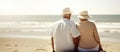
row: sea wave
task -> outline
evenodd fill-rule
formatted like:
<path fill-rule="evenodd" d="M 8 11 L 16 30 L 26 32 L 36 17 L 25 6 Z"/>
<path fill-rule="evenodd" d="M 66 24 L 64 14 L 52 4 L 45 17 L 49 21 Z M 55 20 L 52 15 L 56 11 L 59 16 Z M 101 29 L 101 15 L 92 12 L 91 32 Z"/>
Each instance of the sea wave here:
<path fill-rule="evenodd" d="M 3 31 L 8 32 L 14 32 L 18 31 L 23 32 L 43 32 L 50 31 L 52 27 L 52 24 L 53 26 L 54 22 L 36 22 L 38 21 L 32 22 L 27 21 L 29 22 L 24 21 L 26 22 L 23 21 L 21 22 L 0 22 L 0 30 L 1 28 L 0 32 L 5 32 Z M 113 23 L 109 22 L 95 22 L 96 25 L 99 32 L 120 32 L 120 23 L 111 22 Z"/>

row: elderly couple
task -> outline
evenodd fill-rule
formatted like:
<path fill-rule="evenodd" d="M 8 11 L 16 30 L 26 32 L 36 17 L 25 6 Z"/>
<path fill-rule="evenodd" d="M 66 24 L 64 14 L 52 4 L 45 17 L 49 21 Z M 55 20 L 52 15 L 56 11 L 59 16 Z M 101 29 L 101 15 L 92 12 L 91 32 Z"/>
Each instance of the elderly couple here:
<path fill-rule="evenodd" d="M 52 32 L 51 35 L 52 46 L 53 52 L 100 52 L 100 50 L 103 51 L 103 49 L 102 49 L 99 37 L 95 24 L 92 22 L 88 21 L 88 17 L 89 19 L 90 17 L 87 12 L 88 11 L 85 11 L 81 12 L 79 16 L 78 17 L 80 20 L 79 24 L 76 25 L 73 21 L 70 20 L 71 16 L 71 13 L 70 8 L 64 8 L 63 11 L 63 16 L 62 20 L 56 22 L 53 26 Z"/>

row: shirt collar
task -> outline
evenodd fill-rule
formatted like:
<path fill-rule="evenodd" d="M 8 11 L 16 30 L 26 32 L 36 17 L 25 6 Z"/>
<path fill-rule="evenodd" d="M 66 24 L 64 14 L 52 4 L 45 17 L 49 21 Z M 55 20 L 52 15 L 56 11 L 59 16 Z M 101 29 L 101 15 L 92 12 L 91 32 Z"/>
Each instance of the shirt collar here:
<path fill-rule="evenodd" d="M 90 22 L 88 21 L 82 21 L 79 23 Z"/>
<path fill-rule="evenodd" d="M 67 18 L 63 18 L 63 20 L 69 20 Z"/>
<path fill-rule="evenodd" d="M 83 22 L 89 22 L 87 21 L 80 21 Z"/>

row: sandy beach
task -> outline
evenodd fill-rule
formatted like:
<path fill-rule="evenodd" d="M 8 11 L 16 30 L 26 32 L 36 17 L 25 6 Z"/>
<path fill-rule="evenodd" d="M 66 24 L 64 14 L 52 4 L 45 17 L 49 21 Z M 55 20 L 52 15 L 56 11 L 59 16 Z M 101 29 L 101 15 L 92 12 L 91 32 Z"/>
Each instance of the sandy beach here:
<path fill-rule="evenodd" d="M 51 52 L 52 48 L 51 50 L 51 44 L 50 39 L 39 39 L 25 38 L 0 38 L 0 52 Z M 106 42 L 102 43 L 102 45 L 105 51 L 108 52 L 119 52 L 120 50 L 120 42 Z"/>
<path fill-rule="evenodd" d="M 26 38 L 28 39 L 22 38 L 0 38 L 0 52 L 50 52 L 51 50 L 51 45 L 50 40 L 42 39 L 34 39 Z"/>

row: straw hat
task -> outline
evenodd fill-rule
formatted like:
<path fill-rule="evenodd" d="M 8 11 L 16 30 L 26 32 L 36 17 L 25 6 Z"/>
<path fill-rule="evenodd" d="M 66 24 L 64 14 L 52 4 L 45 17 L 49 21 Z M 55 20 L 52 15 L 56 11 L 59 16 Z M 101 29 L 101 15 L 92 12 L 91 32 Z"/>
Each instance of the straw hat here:
<path fill-rule="evenodd" d="M 70 9 L 71 8 L 66 7 L 68 8 L 64 8 L 63 10 L 63 14 L 71 14 L 72 13 Z"/>
<path fill-rule="evenodd" d="M 91 17 L 88 15 L 88 11 L 82 11 L 78 17 L 78 18 L 83 19 L 89 19 Z"/>

